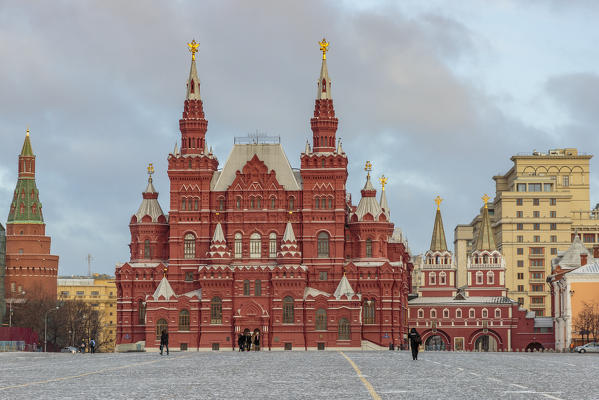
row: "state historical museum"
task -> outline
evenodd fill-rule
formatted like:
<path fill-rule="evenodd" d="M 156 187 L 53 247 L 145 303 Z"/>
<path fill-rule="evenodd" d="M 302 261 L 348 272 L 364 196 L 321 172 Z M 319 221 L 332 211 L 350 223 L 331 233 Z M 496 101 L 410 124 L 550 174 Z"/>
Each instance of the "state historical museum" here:
<path fill-rule="evenodd" d="M 378 200 L 368 172 L 357 207 L 346 190 L 348 157 L 336 137 L 338 121 L 335 115 L 326 60 L 327 41 L 320 42 L 323 55 L 313 116 L 310 120 L 312 141 L 299 156 L 301 168 L 292 168 L 279 140 L 258 137 L 235 140 L 232 150 L 222 169 L 207 142 L 207 121 L 204 113 L 195 59 L 198 43 L 189 43 L 192 59 L 182 117 L 180 121 L 181 146 L 168 155 L 168 174 L 170 181 L 170 212 L 164 214 L 150 176 L 140 207 L 130 221 L 130 261 L 116 266 L 116 275 L 118 293 L 117 351 L 158 350 L 161 330 L 168 329 L 171 349 L 192 350 L 236 350 L 238 335 L 247 332 L 261 332 L 261 350 L 297 350 L 374 348 L 402 343 L 407 329 L 407 304 L 412 266 L 406 244 L 399 229 L 394 229 L 384 189 Z"/>

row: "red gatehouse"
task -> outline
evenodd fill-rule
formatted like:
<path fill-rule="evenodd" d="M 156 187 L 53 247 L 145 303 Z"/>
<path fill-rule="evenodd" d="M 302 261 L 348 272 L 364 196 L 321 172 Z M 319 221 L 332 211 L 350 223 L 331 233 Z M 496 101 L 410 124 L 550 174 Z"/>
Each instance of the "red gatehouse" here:
<path fill-rule="evenodd" d="M 323 55 L 313 116 L 310 120 L 312 140 L 300 155 L 300 169 L 292 167 L 278 139 L 266 137 L 235 138 L 233 147 L 222 169 L 206 141 L 207 126 L 195 62 L 196 42 L 189 43 L 192 59 L 182 117 L 180 121 L 181 146 L 168 155 L 168 174 L 170 181 L 170 211 L 164 215 L 150 175 L 141 205 L 130 221 L 130 261 L 116 266 L 116 278 L 118 294 L 117 351 L 157 350 L 161 330 L 168 329 L 171 347 L 177 349 L 234 350 L 237 346 L 237 336 L 245 332 L 260 332 L 262 350 L 359 349 L 399 344 L 407 328 L 407 303 L 412 265 L 401 231 L 391 223 L 384 185 L 378 200 L 370 176 L 371 163 L 367 163 L 368 174 L 357 207 L 346 190 L 348 157 L 336 136 L 338 119 L 335 114 L 326 59 L 327 41 L 320 42 Z"/>
<path fill-rule="evenodd" d="M 437 197 L 437 209 L 430 249 L 424 255 L 420 269 L 422 286 L 418 290 L 418 297 L 409 300 L 409 326 L 416 329 L 421 334 L 424 350 L 489 351 L 516 351 L 537 350 L 554 347 L 552 323 L 552 318 L 536 317 L 534 312 L 528 312 L 520 307 L 518 303 L 506 297 L 505 276 L 506 265 L 502 255 L 496 248 L 487 207 L 488 198 L 485 194 L 482 224 L 467 263 L 467 285 L 457 288 L 456 269 L 453 255 L 447 248 L 440 208 L 441 199 Z"/>

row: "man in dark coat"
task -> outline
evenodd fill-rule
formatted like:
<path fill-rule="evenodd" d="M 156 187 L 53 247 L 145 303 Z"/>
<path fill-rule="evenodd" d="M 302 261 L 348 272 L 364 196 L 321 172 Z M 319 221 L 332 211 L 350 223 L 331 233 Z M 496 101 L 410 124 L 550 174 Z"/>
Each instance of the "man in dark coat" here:
<path fill-rule="evenodd" d="M 260 332 L 258 331 L 257 330 L 254 334 L 253 342 L 255 351 L 259 351 L 260 349 Z"/>
<path fill-rule="evenodd" d="M 166 348 L 166 354 L 169 355 L 168 340 L 169 342 L 168 335 L 168 334 L 166 330 L 163 330 L 161 335 L 160 344 L 160 354 L 163 355 L 163 349 Z"/>
<path fill-rule="evenodd" d="M 418 354 L 419 346 L 422 342 L 422 340 L 415 328 L 412 328 L 408 336 L 410 340 L 410 345 L 412 353 L 413 360 L 417 360 Z"/>
<path fill-rule="evenodd" d="M 247 332 L 245 337 L 246 345 L 246 351 L 251 351 L 252 339 L 250 332 Z"/>
<path fill-rule="evenodd" d="M 245 336 L 241 334 L 239 334 L 238 339 L 238 344 L 239 350 L 240 352 L 245 350 Z"/>

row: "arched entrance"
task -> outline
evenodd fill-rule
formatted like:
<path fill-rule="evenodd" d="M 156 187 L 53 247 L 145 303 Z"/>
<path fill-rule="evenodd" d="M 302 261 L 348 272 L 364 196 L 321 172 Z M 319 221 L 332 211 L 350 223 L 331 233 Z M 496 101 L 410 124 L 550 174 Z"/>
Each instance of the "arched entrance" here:
<path fill-rule="evenodd" d="M 239 348 L 242 348 L 241 342 L 245 343 L 244 344 L 243 350 L 255 349 L 256 339 L 257 336 L 259 348 L 269 347 L 268 326 L 269 315 L 262 306 L 254 301 L 250 301 L 249 303 L 243 304 L 234 316 L 235 328 L 236 335 L 239 335 L 237 339 Z"/>
<path fill-rule="evenodd" d="M 544 348 L 542 344 L 537 342 L 535 342 L 528 344 L 528 346 L 526 347 L 526 351 L 530 352 L 537 351 L 542 351 Z"/>
<path fill-rule="evenodd" d="M 477 338 L 474 344 L 474 351 L 487 352 L 494 352 L 498 350 L 498 345 L 497 341 L 493 336 L 489 335 L 482 335 Z"/>
<path fill-rule="evenodd" d="M 425 342 L 425 350 L 428 351 L 442 351 L 446 350 L 446 345 L 444 341 L 440 335 L 435 334 L 428 337 Z"/>

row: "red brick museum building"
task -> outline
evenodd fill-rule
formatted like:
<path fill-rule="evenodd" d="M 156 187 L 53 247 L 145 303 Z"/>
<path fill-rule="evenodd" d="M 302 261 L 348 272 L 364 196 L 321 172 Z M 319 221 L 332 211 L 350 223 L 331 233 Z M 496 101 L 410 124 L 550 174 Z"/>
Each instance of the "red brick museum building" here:
<path fill-rule="evenodd" d="M 141 205 L 130 221 L 130 261 L 117 266 L 117 351 L 159 348 L 159 333 L 167 328 L 172 349 L 235 350 L 239 333 L 260 331 L 262 350 L 360 349 L 400 344 L 407 332 L 407 311 L 412 267 L 406 244 L 399 229 L 392 224 L 384 186 L 379 198 L 370 178 L 370 163 L 358 204 L 354 205 L 346 189 L 348 157 L 336 135 L 338 123 L 334 108 L 326 60 L 327 43 L 323 40 L 321 47 L 323 54 L 314 111 L 311 119 L 312 141 L 299 156 L 300 169 L 292 167 L 278 139 L 263 137 L 237 138 L 222 169 L 207 142 L 209 138 L 195 61 L 196 42 L 189 43 L 192 59 L 182 117 L 180 121 L 181 146 L 168 155 L 168 174 L 170 181 L 170 209 L 167 215 L 163 212 L 150 175 Z"/>

